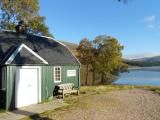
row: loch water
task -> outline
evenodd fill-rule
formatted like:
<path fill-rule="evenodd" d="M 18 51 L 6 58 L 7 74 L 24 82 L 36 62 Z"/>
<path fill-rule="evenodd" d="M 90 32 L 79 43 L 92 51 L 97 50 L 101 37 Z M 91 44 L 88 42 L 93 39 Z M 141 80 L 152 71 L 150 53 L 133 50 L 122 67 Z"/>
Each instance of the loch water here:
<path fill-rule="evenodd" d="M 156 86 L 160 86 L 160 66 L 159 68 L 149 69 L 141 69 L 133 70 L 129 70 L 129 72 L 122 73 L 120 74 L 118 79 L 113 83 L 116 84 L 121 84 L 136 85 L 147 85 Z"/>

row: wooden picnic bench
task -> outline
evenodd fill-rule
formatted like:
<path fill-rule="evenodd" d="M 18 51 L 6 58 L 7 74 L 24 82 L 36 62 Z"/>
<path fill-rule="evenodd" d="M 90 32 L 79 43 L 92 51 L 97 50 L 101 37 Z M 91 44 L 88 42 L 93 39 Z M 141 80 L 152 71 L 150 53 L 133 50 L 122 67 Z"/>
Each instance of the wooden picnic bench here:
<path fill-rule="evenodd" d="M 75 88 L 73 83 L 64 83 L 66 84 L 62 84 L 58 85 L 59 89 L 58 90 L 58 94 L 61 94 L 62 96 L 63 99 L 65 94 L 77 93 L 77 95 L 79 95 L 79 91 L 78 88 Z"/>

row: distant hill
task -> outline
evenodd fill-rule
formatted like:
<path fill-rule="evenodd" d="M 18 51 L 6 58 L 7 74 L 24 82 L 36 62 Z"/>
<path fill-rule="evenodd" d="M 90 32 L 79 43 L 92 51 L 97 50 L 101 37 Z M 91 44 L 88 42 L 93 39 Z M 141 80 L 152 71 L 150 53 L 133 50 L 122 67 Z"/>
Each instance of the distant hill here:
<path fill-rule="evenodd" d="M 160 56 L 156 56 L 152 57 L 146 57 L 138 59 L 126 60 L 125 58 L 124 62 L 130 65 L 135 66 L 145 67 L 154 66 L 160 66 Z"/>
<path fill-rule="evenodd" d="M 134 59 L 131 61 L 135 61 L 146 62 L 160 62 L 160 56 L 155 56 L 153 57 L 146 57 L 138 59 Z"/>
<path fill-rule="evenodd" d="M 129 65 L 134 66 L 146 67 L 155 66 L 160 66 L 160 56 L 154 56 L 152 57 L 147 57 L 136 59 L 126 60 L 128 59 L 123 59 L 123 61 Z M 77 54 L 76 49 L 78 46 L 78 44 L 68 42 L 64 41 L 59 41 L 61 42 L 67 46 L 72 52 L 76 57 Z"/>
<path fill-rule="evenodd" d="M 64 41 L 59 41 L 61 42 L 67 46 L 72 52 L 75 56 L 76 54 L 77 56 L 76 49 L 78 46 L 77 44 Z"/>

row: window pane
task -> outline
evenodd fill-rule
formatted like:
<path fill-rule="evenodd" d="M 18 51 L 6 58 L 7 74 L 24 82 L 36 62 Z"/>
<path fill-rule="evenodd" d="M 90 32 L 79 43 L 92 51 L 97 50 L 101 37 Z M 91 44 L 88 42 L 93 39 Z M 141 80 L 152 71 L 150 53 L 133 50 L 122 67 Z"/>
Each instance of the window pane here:
<path fill-rule="evenodd" d="M 56 81 L 60 81 L 60 77 L 59 79 L 57 76 Z"/>
<path fill-rule="evenodd" d="M 55 67 L 54 71 L 55 69 L 54 76 L 55 81 L 61 81 L 61 68 L 59 67 Z"/>

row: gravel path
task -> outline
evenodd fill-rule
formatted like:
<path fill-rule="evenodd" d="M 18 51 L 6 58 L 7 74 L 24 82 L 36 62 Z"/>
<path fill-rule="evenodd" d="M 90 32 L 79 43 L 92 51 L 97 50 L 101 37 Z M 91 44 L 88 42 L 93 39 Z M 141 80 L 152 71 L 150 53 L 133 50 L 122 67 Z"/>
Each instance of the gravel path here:
<path fill-rule="evenodd" d="M 91 95 L 93 96 L 86 97 L 78 102 L 76 105 L 66 110 L 60 111 L 58 111 L 49 115 L 48 117 L 53 119 L 54 120 L 160 120 L 160 96 L 150 91 L 138 89 L 134 89 L 130 90 L 125 90 L 115 91 L 103 94 Z"/>

